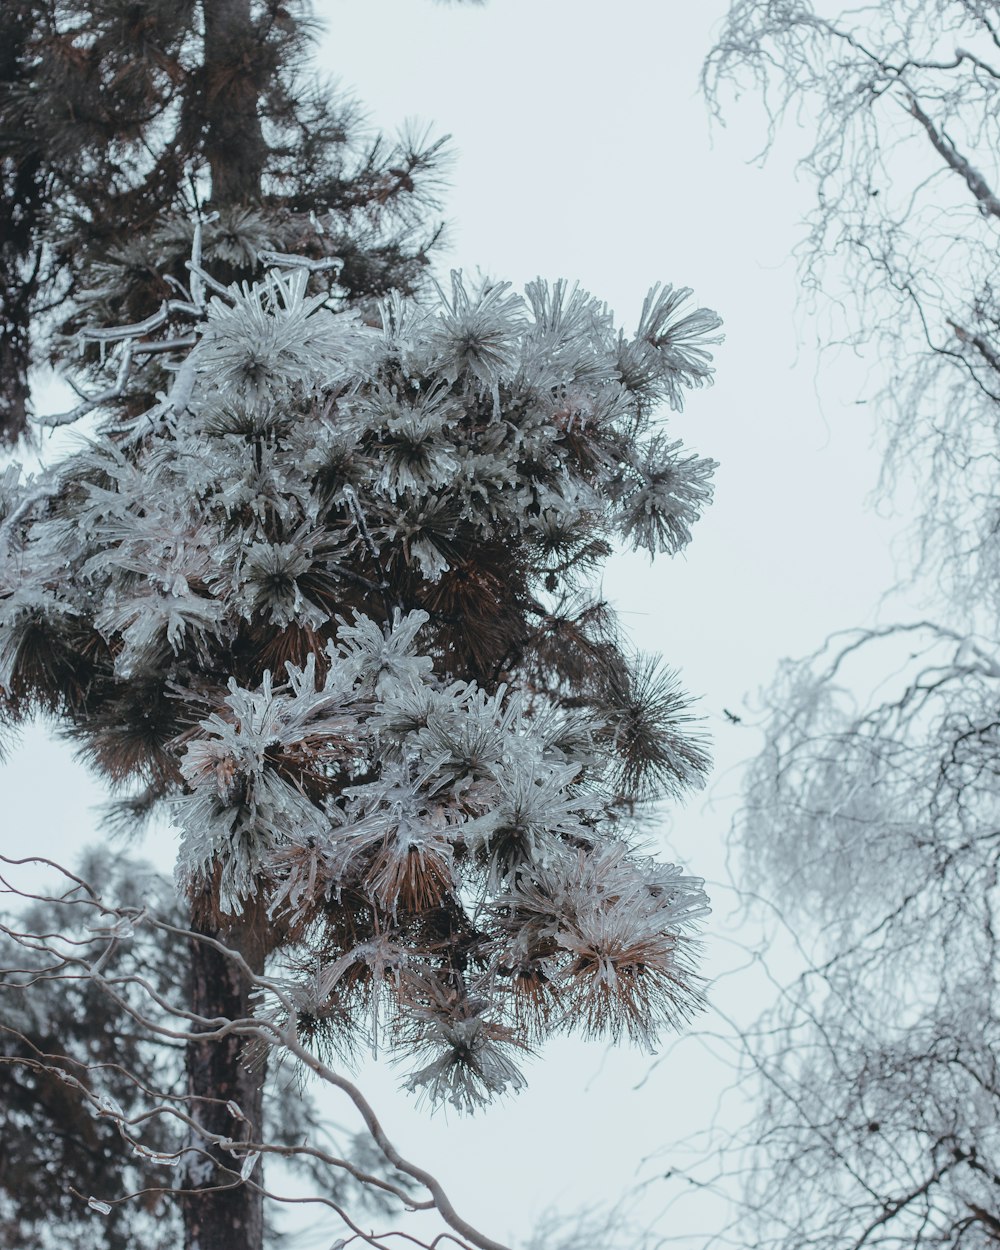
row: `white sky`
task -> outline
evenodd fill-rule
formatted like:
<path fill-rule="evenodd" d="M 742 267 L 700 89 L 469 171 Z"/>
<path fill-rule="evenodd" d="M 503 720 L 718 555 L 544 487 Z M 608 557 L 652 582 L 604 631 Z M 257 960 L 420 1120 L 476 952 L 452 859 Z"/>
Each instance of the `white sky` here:
<path fill-rule="evenodd" d="M 427 0 L 324 0 L 315 7 L 326 24 L 321 66 L 358 96 L 379 126 L 414 118 L 452 136 L 457 155 L 446 203 L 452 242 L 442 265 L 482 270 L 520 285 L 536 276 L 576 278 L 632 326 L 647 288 L 656 280 L 694 287 L 696 301 L 720 311 L 728 343 L 717 352 L 718 385 L 692 395 L 687 412 L 671 426 L 698 452 L 721 460 L 715 505 L 700 525 L 686 557 L 650 566 L 646 558 L 619 556 L 608 567 L 604 585 L 639 647 L 661 651 L 698 695 L 715 740 L 718 767 L 708 800 L 698 796 L 664 824 L 665 850 L 711 880 L 724 876 L 723 843 L 733 809 L 737 764 L 755 748 L 753 729 L 727 725 L 722 707 L 745 713 L 743 698 L 767 683 L 779 658 L 809 652 L 834 628 L 870 622 L 879 593 L 890 583 L 889 527 L 863 510 L 878 467 L 869 443 L 870 409 L 855 402 L 872 390 L 862 361 L 838 356 L 817 372 L 815 324 L 797 305 L 795 270 L 789 259 L 811 191 L 795 182 L 786 148 L 763 171 L 746 164 L 764 136 L 757 112 L 747 121 L 731 110 L 729 131 L 712 133 L 696 79 L 725 0 L 491 0 L 486 7 L 434 5 Z M 617 1199 L 632 1182 L 641 1157 L 660 1150 L 643 1179 L 669 1169 L 672 1143 L 709 1122 L 725 1073 L 691 1038 L 636 1092 L 649 1058 L 560 1040 L 529 1068 L 528 1093 L 471 1121 L 416 1113 L 383 1068 L 365 1071 L 362 1081 L 404 1153 L 439 1174 L 461 1212 L 492 1236 L 518 1243 L 550 1203 L 565 1210 Z M 102 797 L 94 783 L 40 732 L 32 732 L 1 774 L 4 848 L 68 860 L 95 832 L 89 807 Z M 723 1222 L 722 1206 L 707 1198 L 683 1218 L 663 1215 L 658 1229 L 691 1249 Z M 726 1013 L 752 1013 L 761 989 L 739 975 L 722 980 L 714 993 Z M 728 903 L 708 925 L 709 956 L 716 970 L 736 962 L 724 932 Z M 638 1212 L 652 1221 L 674 1191 L 664 1182 L 650 1185 Z M 173 847 L 161 844 L 145 850 L 163 864 L 172 862 Z M 300 1243 L 325 1249 L 338 1231 Z"/>

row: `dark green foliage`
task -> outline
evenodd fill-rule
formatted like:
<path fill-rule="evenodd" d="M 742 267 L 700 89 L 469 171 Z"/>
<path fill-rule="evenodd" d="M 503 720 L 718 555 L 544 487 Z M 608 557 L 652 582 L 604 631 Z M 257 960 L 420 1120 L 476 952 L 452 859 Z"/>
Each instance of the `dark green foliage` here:
<path fill-rule="evenodd" d="M 393 140 L 366 134 L 357 108 L 311 81 L 304 66 L 314 29 L 303 0 L 154 0 L 140 4 L 125 0 L 15 0 L 0 7 L 0 438 L 15 442 L 28 427 L 27 369 L 50 355 L 58 364 L 70 345 L 58 334 L 81 326 L 143 320 L 189 282 L 190 214 L 200 206 L 221 216 L 206 232 L 205 256 L 215 276 L 226 281 L 251 276 L 263 248 L 318 257 L 337 255 L 344 263 L 330 290 L 343 300 L 368 300 L 393 288 L 414 290 L 439 230 L 425 221 L 434 202 L 442 144 L 412 133 Z"/>

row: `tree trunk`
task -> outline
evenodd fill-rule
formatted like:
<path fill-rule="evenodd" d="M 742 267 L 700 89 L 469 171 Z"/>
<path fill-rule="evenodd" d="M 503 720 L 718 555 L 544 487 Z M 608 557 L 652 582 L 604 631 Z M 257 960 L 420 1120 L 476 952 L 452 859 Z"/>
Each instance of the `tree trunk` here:
<path fill-rule="evenodd" d="M 202 93 L 198 108 L 199 120 L 204 126 L 204 150 L 211 174 L 211 204 L 218 207 L 258 203 L 267 152 L 259 111 L 267 70 L 267 50 L 251 15 L 250 0 L 203 0 L 205 36 Z"/>
<path fill-rule="evenodd" d="M 34 293 L 34 283 L 18 281 L 19 257 L 0 254 L 0 445 L 13 446 L 27 430 L 29 414 L 29 389 L 27 379 L 31 361 L 30 332 L 31 297 Z M 3 218 L 0 214 L 0 232 L 3 228 Z"/>
<path fill-rule="evenodd" d="M 41 208 L 40 159 L 29 137 L 22 132 L 4 135 L 4 152 L 0 159 L 0 445 L 13 445 L 27 429 L 29 410 L 28 372 L 31 364 L 30 326 L 41 253 L 33 238 Z M 26 46 L 38 17 L 29 4 L 4 1 L 0 23 L 0 91 L 24 85 Z"/>
<path fill-rule="evenodd" d="M 267 151 L 259 110 L 268 67 L 267 52 L 251 13 L 251 0 L 202 0 L 204 27 L 203 65 L 192 115 L 203 136 L 203 148 L 211 176 L 211 205 L 217 209 L 260 202 Z M 182 1185 L 192 1191 L 181 1198 L 186 1250 L 263 1250 L 263 1196 L 240 1179 L 241 1159 L 209 1145 L 193 1131 Z M 248 1056 L 245 1041 L 235 1035 L 188 1045 L 186 1063 L 191 1115 L 206 1131 L 226 1138 L 261 1141 L 263 1137 L 263 1090 L 267 1059 L 262 1055 Z M 190 942 L 191 1011 L 207 1018 L 241 1019 L 252 1015 L 252 982 L 233 962 L 204 942 Z M 245 916 L 231 923 L 219 922 L 214 887 L 192 902 L 192 930 L 217 939 L 240 953 L 254 973 L 263 973 L 267 950 L 265 917 L 251 904 Z M 216 274 L 227 281 L 252 278 L 251 272 Z M 249 1179 L 262 1183 L 262 1168 L 259 1160 Z M 234 1103 L 246 1118 L 243 1122 L 234 1116 L 228 1104 Z"/>
<path fill-rule="evenodd" d="M 192 1151 L 187 1157 L 182 1186 L 193 1191 L 182 1197 L 186 1250 L 263 1250 L 263 1195 L 241 1180 L 242 1157 L 212 1147 L 192 1129 L 189 1141 Z M 207 1132 L 238 1140 L 263 1140 L 263 1087 L 266 1065 L 265 1057 L 248 1053 L 245 1039 L 230 1034 L 222 1038 L 188 1044 L 186 1061 L 191 1115 Z M 191 1010 L 204 1017 L 237 1020 L 252 1015 L 252 983 L 236 964 L 206 943 L 190 941 Z M 260 916 L 249 915 L 237 923 L 223 927 L 205 919 L 199 906 L 191 929 L 212 936 L 240 952 L 254 972 L 263 972 L 266 948 Z M 250 1177 L 261 1184 L 262 1168 L 259 1160 Z M 245 1120 L 235 1117 L 228 1103 L 237 1105 Z M 210 903 L 209 889 L 198 903 Z"/>

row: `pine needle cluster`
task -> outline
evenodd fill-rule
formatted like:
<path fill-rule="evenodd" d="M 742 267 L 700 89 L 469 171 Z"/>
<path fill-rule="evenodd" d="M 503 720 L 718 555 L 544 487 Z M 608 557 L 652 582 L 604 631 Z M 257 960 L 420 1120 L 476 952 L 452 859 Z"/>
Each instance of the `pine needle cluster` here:
<path fill-rule="evenodd" d="M 669 552 L 683 544 L 713 467 L 662 438 L 654 409 L 709 379 L 706 351 L 719 320 L 705 310 L 682 315 L 677 291 L 654 292 L 635 338 L 620 334 L 605 307 L 578 289 L 534 283 L 522 298 L 496 282 L 470 286 L 458 274 L 437 300 L 386 299 L 376 325 L 336 307 L 303 270 L 272 270 L 258 284 L 218 287 L 180 369 L 187 381 L 138 417 L 122 402 L 89 446 L 32 482 L 4 478 L 0 543 L 0 721 L 10 728 L 38 709 L 56 715 L 83 752 L 143 813 L 160 804 L 180 827 L 179 881 L 206 924 L 265 914 L 270 961 L 299 1005 L 299 1034 L 343 1053 L 381 1041 L 412 1065 L 410 1087 L 468 1108 L 523 1083 L 516 1058 L 552 1031 L 573 1028 L 651 1045 L 663 1027 L 680 1024 L 700 1003 L 692 931 L 706 904 L 700 882 L 638 853 L 630 820 L 639 805 L 699 783 L 708 760 L 676 678 L 628 651 L 609 608 L 589 591 L 593 571 L 619 538 Z"/>

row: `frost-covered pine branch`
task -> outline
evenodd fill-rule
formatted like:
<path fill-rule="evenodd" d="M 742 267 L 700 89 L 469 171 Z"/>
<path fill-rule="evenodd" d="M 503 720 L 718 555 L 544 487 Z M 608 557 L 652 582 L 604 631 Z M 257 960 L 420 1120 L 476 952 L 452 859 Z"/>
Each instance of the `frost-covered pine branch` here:
<path fill-rule="evenodd" d="M 145 813 L 159 804 L 181 830 L 177 877 L 207 954 L 222 946 L 242 953 L 246 972 L 230 1013 L 259 1052 L 281 1046 L 308 1066 L 378 1044 L 407 1068 L 410 1089 L 468 1110 L 523 1085 L 522 1058 L 554 1031 L 577 1029 L 650 1046 L 700 1008 L 695 931 L 707 905 L 700 881 L 640 853 L 629 820 L 638 807 L 701 782 L 708 760 L 688 703 L 672 674 L 630 651 L 588 583 L 617 538 L 657 551 L 681 549 L 709 492 L 710 464 L 665 440 L 655 406 L 705 382 L 719 319 L 705 310 L 679 315 L 686 292 L 654 292 L 633 339 L 619 333 L 605 307 L 580 290 L 537 282 L 520 298 L 502 284 L 467 285 L 458 273 L 439 302 L 391 297 L 376 328 L 331 306 L 300 267 L 214 294 L 192 323 L 196 346 L 175 362 L 184 402 L 161 398 L 153 414 L 111 411 L 93 443 L 30 483 L 6 482 L 0 569 L 0 716 L 10 728 L 38 709 L 56 715 L 84 754 Z M 227 1011 L 195 1011 L 188 1041 L 208 1064 L 219 1032 L 196 1025 Z M 221 1168 L 220 1128 L 194 1115 L 191 1131 Z"/>

